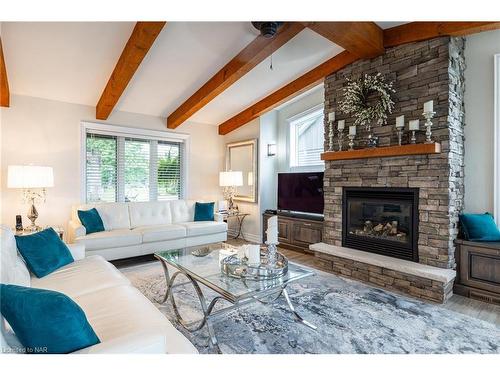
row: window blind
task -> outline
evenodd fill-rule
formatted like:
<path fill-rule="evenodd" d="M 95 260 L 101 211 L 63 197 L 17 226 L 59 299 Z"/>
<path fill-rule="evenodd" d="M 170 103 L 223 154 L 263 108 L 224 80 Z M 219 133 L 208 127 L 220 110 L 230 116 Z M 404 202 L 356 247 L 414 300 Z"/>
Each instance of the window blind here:
<path fill-rule="evenodd" d="M 85 185 L 87 202 L 131 202 L 181 199 L 183 190 L 183 171 L 182 167 L 183 143 L 146 138 L 101 134 L 101 132 L 86 131 L 86 150 Z"/>
<path fill-rule="evenodd" d="M 290 167 L 302 167 L 317 166 L 323 163 L 320 156 L 324 149 L 323 140 L 324 136 L 323 111 L 317 111 L 314 113 L 305 115 L 301 118 L 296 119 L 290 124 L 291 128 L 290 135 Z"/>

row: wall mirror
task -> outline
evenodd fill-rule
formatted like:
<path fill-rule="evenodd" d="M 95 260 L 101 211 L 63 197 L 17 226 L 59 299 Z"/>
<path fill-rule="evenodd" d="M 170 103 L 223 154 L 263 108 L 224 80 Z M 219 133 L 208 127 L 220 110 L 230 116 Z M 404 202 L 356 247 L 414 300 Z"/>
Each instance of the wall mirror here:
<path fill-rule="evenodd" d="M 241 171 L 243 175 L 243 186 L 237 187 L 237 191 L 234 200 L 257 203 L 257 191 L 258 187 L 257 183 L 258 169 L 258 149 L 257 151 L 258 143 L 257 139 L 252 139 L 250 140 L 242 141 L 226 144 L 226 171 Z"/>

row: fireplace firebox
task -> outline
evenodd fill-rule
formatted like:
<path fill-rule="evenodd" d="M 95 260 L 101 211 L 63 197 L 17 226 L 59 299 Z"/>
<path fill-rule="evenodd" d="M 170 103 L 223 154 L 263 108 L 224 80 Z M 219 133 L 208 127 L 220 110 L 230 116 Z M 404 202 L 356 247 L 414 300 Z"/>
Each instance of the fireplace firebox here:
<path fill-rule="evenodd" d="M 418 262 L 418 188 L 378 188 L 344 187 L 343 193 L 342 240 L 342 246 L 351 248 L 417 262 Z"/>

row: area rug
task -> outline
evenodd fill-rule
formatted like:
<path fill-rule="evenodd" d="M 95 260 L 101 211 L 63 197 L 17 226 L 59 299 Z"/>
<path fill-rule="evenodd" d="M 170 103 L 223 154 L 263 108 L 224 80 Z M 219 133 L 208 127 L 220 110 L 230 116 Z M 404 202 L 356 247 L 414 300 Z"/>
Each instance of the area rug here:
<path fill-rule="evenodd" d="M 214 327 L 221 351 L 225 353 L 273 353 L 277 354 L 322 353 L 500 353 L 500 329 L 493 324 L 446 309 L 438 305 L 423 302 L 320 271 L 315 271 L 315 276 L 303 279 L 289 285 L 288 289 L 292 300 L 298 312 L 306 319 L 317 326 L 318 330 L 313 330 L 295 321 L 284 299 L 280 298 L 273 305 L 251 304 L 217 318 L 214 322 Z M 196 347 L 202 353 L 211 353 L 206 327 L 194 333 L 190 333 L 177 324 L 170 301 L 162 305 L 154 302 L 161 299 L 165 289 L 165 280 L 160 264 L 156 262 L 127 268 L 121 270 L 146 297 L 155 303 L 160 310 Z M 175 294 L 182 315 L 187 319 L 201 318 L 199 303 L 192 286 L 187 285 L 176 289 Z M 210 290 L 202 289 L 208 298 L 215 296 Z"/>

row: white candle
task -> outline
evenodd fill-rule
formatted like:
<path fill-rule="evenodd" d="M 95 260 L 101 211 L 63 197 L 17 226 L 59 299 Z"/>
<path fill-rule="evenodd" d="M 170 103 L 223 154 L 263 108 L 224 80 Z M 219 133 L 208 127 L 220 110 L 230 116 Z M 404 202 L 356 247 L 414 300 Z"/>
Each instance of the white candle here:
<path fill-rule="evenodd" d="M 334 122 L 335 120 L 335 112 L 330 112 L 328 115 L 328 121 L 330 122 Z"/>
<path fill-rule="evenodd" d="M 409 129 L 410 131 L 414 131 L 419 130 L 419 120 L 417 119 L 418 120 L 413 120 L 409 121 Z"/>
<path fill-rule="evenodd" d="M 267 243 L 277 244 L 278 242 L 278 218 L 277 216 L 273 216 L 269 218 L 267 223 L 268 225 L 266 233 L 267 235 Z"/>
<path fill-rule="evenodd" d="M 353 125 L 349 127 L 349 135 L 356 135 L 356 127 L 357 126 Z"/>
<path fill-rule="evenodd" d="M 424 103 L 424 108 L 423 112 L 425 113 L 428 112 L 433 112 L 433 101 L 431 100 Z"/>
<path fill-rule="evenodd" d="M 405 124 L 404 115 L 401 115 L 396 118 L 396 128 L 404 128 L 404 122 Z"/>
<path fill-rule="evenodd" d="M 338 123 L 338 130 L 344 130 L 345 126 L 345 120 L 339 120 Z"/>
<path fill-rule="evenodd" d="M 248 260 L 249 265 L 250 264 L 259 264 L 260 262 L 260 245 L 259 245 L 250 244 L 245 246 L 245 254 Z"/>

